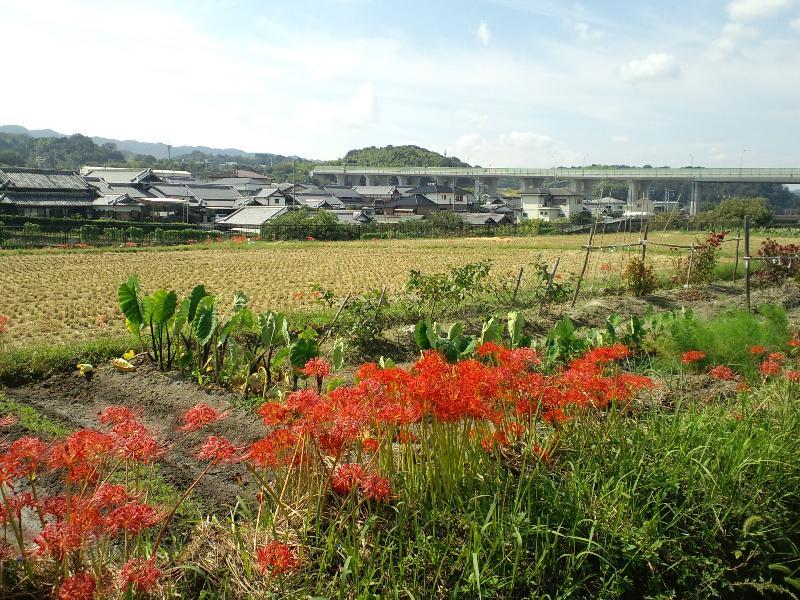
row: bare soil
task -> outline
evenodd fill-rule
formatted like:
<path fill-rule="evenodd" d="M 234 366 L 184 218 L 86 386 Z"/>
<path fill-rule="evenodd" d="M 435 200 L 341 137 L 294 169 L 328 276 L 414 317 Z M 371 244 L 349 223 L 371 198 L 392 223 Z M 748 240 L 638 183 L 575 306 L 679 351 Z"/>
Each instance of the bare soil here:
<path fill-rule="evenodd" d="M 143 366 L 131 373 L 122 373 L 109 366 L 99 366 L 90 380 L 74 374 L 58 374 L 44 381 L 19 387 L 2 389 L 5 397 L 32 406 L 45 415 L 71 428 L 98 428 L 97 414 L 108 405 L 122 405 L 138 410 L 142 421 L 169 450 L 161 461 L 161 471 L 166 481 L 179 489 L 186 489 L 206 465 L 195 458 L 196 450 L 209 434 L 228 436 L 234 443 L 245 444 L 263 436 L 267 431 L 254 414 L 233 404 L 238 397 L 228 392 L 201 388 L 194 382 L 180 379 L 174 375 L 164 374 L 149 366 Z M 206 510 L 219 514 L 227 512 L 242 492 L 240 482 L 245 471 L 241 466 L 225 465 L 212 469 L 195 490 Z M 197 402 L 204 402 L 220 410 L 231 411 L 226 419 L 200 432 L 186 433 L 176 430 L 182 423 L 182 414 Z M 18 423 L 13 429 L 4 431 L 9 440 L 27 434 Z"/>

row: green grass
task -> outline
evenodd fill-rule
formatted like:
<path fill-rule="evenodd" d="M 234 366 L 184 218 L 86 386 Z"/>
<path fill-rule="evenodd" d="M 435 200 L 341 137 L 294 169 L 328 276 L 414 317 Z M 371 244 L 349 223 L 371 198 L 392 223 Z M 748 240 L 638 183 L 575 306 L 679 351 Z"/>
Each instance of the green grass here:
<path fill-rule="evenodd" d="M 70 430 L 62 424 L 41 414 L 32 407 L 9 399 L 0 392 L 0 416 L 12 414 L 16 416 L 19 420 L 19 424 L 30 432 L 31 434 L 45 438 L 54 438 L 64 436 L 68 434 Z"/>
<path fill-rule="evenodd" d="M 89 341 L 75 342 L 60 345 L 38 344 L 10 350 L 0 353 L 0 382 L 7 385 L 17 385 L 44 379 L 55 373 L 73 371 L 78 363 L 88 363 L 96 365 L 123 354 L 130 349 L 139 347 L 138 341 L 131 336 L 120 336 L 116 337 L 100 337 Z"/>

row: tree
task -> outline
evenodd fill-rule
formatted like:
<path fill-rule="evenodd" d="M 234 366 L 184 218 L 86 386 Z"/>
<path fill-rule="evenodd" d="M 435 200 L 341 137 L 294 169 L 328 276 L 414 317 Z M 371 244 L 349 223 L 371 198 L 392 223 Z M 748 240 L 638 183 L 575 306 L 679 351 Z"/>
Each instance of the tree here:
<path fill-rule="evenodd" d="M 724 198 L 717 207 L 702 212 L 692 219 L 700 225 L 729 224 L 741 223 L 745 216 L 749 216 L 751 224 L 755 226 L 765 226 L 771 223 L 773 217 L 773 213 L 766 198 Z"/>
<path fill-rule="evenodd" d="M 451 211 L 440 210 L 440 211 L 431 212 L 425 217 L 425 221 L 432 226 L 444 229 L 449 229 L 451 230 L 463 228 L 463 221 L 459 215 Z"/>

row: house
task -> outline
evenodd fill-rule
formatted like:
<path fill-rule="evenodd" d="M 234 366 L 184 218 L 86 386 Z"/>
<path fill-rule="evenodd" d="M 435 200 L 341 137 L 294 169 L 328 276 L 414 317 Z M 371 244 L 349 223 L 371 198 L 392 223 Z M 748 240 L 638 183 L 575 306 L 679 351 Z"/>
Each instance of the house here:
<path fill-rule="evenodd" d="M 146 207 L 144 203 L 138 199 L 132 197 L 125 193 L 120 194 L 106 194 L 101 196 L 93 201 L 93 208 L 94 216 L 105 219 L 136 221 L 142 220 Z"/>
<path fill-rule="evenodd" d="M 82 166 L 80 172 L 83 177 L 98 178 L 102 179 L 109 183 L 129 183 L 146 184 L 158 182 L 169 182 L 173 181 L 184 182 L 195 180 L 189 171 L 165 170 L 146 168 L 111 167 L 93 166 Z"/>
<path fill-rule="evenodd" d="M 372 206 L 371 202 L 353 188 L 341 186 L 326 186 L 324 190 L 342 202 L 347 208 L 360 208 L 366 206 Z"/>
<path fill-rule="evenodd" d="M 396 186 L 354 186 L 354 191 L 363 197 L 368 205 L 378 208 L 385 206 L 388 203 L 398 198 L 402 195 Z"/>
<path fill-rule="evenodd" d="M 328 211 L 336 217 L 339 224 L 350 225 L 364 225 L 374 221 L 374 217 L 370 216 L 365 210 L 332 210 Z"/>
<path fill-rule="evenodd" d="M 35 217 L 69 217 L 73 216 L 92 217 L 94 202 L 100 195 L 96 189 L 88 184 L 80 175 L 71 171 L 3 167 L 0 171 L 0 212 Z"/>
<path fill-rule="evenodd" d="M 280 216 L 288 212 L 289 209 L 285 206 L 262 206 L 248 205 L 240 208 L 230 214 L 220 218 L 216 223 L 217 226 L 234 229 L 239 228 L 252 230 L 259 227 L 263 224 Z"/>
<path fill-rule="evenodd" d="M 192 208 L 203 208 L 198 217 L 199 222 L 213 221 L 214 217 L 223 216 L 231 213 L 247 202 L 245 197 L 238 193 L 233 187 L 224 185 L 191 183 L 180 184 L 174 183 L 162 183 L 149 186 L 148 191 L 156 197 L 171 198 L 182 198 Z"/>
<path fill-rule="evenodd" d="M 387 216 L 412 215 L 424 216 L 437 211 L 441 210 L 442 207 L 425 195 L 421 194 L 413 194 L 399 197 L 383 206 L 383 214 Z"/>
<path fill-rule="evenodd" d="M 480 212 L 460 212 L 456 213 L 466 225 L 475 226 L 484 226 L 507 225 L 515 223 L 511 214 L 504 214 Z"/>
<path fill-rule="evenodd" d="M 316 195 L 308 194 L 298 195 L 296 199 L 299 206 L 304 206 L 313 209 L 340 210 L 346 208 L 345 204 L 336 197 L 326 193 Z"/>
<path fill-rule="evenodd" d="M 545 221 L 553 221 L 561 219 L 566 219 L 585 210 L 582 194 L 566 188 L 532 188 L 521 193 L 522 220 L 539 219 Z"/>
<path fill-rule="evenodd" d="M 252 205 L 269 206 L 287 206 L 287 195 L 281 191 L 279 187 L 263 187 L 252 199 Z"/>
<path fill-rule="evenodd" d="M 626 205 L 623 216 L 627 218 L 651 218 L 655 213 L 655 202 L 648 198 L 641 198 L 637 200 L 634 200 Z"/>
<path fill-rule="evenodd" d="M 609 216 L 619 215 L 623 213 L 626 207 L 626 201 L 611 197 L 604 197 L 594 200 L 586 200 L 584 204 L 587 210 L 594 215 L 597 214 Z"/>
<path fill-rule="evenodd" d="M 432 184 L 410 189 L 406 195 L 424 195 L 441 207 L 451 208 L 456 211 L 467 211 L 472 201 L 472 197 L 467 191 L 457 187 L 453 188 L 436 184 Z"/>
<path fill-rule="evenodd" d="M 232 187 L 240 194 L 247 197 L 255 196 L 259 191 L 270 184 L 265 182 L 263 178 L 229 177 L 224 178 L 219 178 L 211 179 L 210 183 Z"/>

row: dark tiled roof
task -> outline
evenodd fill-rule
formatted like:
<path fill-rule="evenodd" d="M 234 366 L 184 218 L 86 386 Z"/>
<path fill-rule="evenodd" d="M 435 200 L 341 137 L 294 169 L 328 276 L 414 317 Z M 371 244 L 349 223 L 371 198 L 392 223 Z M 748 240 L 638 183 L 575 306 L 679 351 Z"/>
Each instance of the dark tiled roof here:
<path fill-rule="evenodd" d="M 235 201 L 243 197 L 235 189 L 230 186 L 209 184 L 157 184 L 149 188 L 162 196 L 183 197 L 191 196 L 202 200 L 224 200 Z"/>
<path fill-rule="evenodd" d="M 346 187 L 326 186 L 324 189 L 332 195 L 342 200 L 358 200 L 363 201 L 364 197 L 357 191 L 350 187 Z"/>
<path fill-rule="evenodd" d="M 7 190 L 49 190 L 92 191 L 88 183 L 79 175 L 74 172 L 54 170 L 17 168 L 2 168 L 0 172 L 0 189 Z"/>
<path fill-rule="evenodd" d="M 448 186 L 441 186 L 437 184 L 431 184 L 412 189 L 407 192 L 409 194 L 418 194 L 441 193 L 454 193 L 463 195 L 467 193 L 466 190 L 456 187 L 455 189 Z"/>
<path fill-rule="evenodd" d="M 438 204 L 422 194 L 414 194 L 401 197 L 386 204 L 386 208 L 410 208 L 425 207 L 438 208 Z"/>

